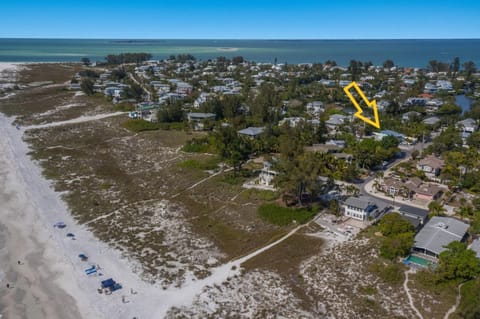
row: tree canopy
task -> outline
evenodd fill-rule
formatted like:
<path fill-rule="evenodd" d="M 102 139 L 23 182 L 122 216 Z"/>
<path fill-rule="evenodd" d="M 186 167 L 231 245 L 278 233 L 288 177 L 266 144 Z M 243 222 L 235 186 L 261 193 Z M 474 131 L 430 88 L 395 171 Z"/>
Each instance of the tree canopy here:
<path fill-rule="evenodd" d="M 441 278 L 448 280 L 456 279 L 469 280 L 475 278 L 480 272 L 480 261 L 476 256 L 475 252 L 467 248 L 465 243 L 455 241 L 446 246 L 447 250 L 439 254 L 439 266 L 437 271 Z"/>
<path fill-rule="evenodd" d="M 116 65 L 120 64 L 129 63 L 137 63 L 137 64 L 148 60 L 152 58 L 152 55 L 149 53 L 122 53 L 117 55 L 111 54 L 106 56 L 105 58 L 108 64 Z"/>

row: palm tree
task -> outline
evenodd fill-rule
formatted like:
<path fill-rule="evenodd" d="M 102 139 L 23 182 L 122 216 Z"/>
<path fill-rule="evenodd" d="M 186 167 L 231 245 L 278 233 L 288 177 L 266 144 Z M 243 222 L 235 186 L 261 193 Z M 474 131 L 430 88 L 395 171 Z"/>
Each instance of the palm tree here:
<path fill-rule="evenodd" d="M 411 193 L 409 188 L 404 185 L 401 188 L 401 192 L 404 197 L 404 198 L 409 199 L 411 198 Z"/>
<path fill-rule="evenodd" d="M 428 204 L 429 214 L 431 216 L 429 217 L 442 215 L 442 214 L 445 210 L 438 202 L 434 201 L 433 201 Z"/>

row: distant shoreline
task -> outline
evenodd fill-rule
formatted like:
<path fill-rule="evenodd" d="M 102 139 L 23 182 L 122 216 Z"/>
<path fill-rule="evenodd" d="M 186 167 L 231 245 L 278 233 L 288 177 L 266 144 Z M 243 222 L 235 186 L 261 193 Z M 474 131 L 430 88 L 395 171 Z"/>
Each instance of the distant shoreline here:
<path fill-rule="evenodd" d="M 276 60 L 279 63 L 297 64 L 304 63 L 322 63 L 328 60 L 334 60 L 339 66 L 348 66 L 351 59 L 365 62 L 370 61 L 375 65 L 380 65 L 388 59 L 394 60 L 395 65 L 402 67 L 427 67 L 430 60 L 437 60 L 441 62 L 452 63 L 455 57 L 459 57 L 461 62 L 472 61 L 480 66 L 480 39 L 269 39 L 265 40 L 215 39 L 196 40 L 178 39 L 56 39 L 0 38 L 0 62 L 79 62 L 82 57 L 87 57 L 92 61 L 104 61 L 104 57 L 110 54 L 117 54 L 129 52 L 143 52 L 151 54 L 154 59 L 166 59 L 171 55 L 190 54 L 203 61 L 215 58 L 222 55 L 229 59 L 235 56 L 242 56 L 245 60 L 263 63 L 272 63 Z"/>

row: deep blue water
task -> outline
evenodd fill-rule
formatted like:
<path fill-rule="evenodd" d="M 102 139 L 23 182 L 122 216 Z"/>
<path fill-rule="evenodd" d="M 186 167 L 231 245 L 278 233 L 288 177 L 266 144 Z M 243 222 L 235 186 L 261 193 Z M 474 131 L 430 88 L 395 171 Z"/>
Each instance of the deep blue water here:
<path fill-rule="evenodd" d="M 470 107 L 473 101 L 469 98 L 463 94 L 461 95 L 456 95 L 455 98 L 455 104 L 461 107 L 462 109 L 462 113 L 464 113 L 470 111 Z"/>
<path fill-rule="evenodd" d="M 0 39 L 0 61 L 5 62 L 77 62 L 83 57 L 88 57 L 94 61 L 103 61 L 106 54 L 117 54 L 123 52 L 149 52 L 157 59 L 167 58 L 171 54 L 190 53 L 202 60 L 223 56 L 229 57 L 240 55 L 248 60 L 258 62 L 274 62 L 275 57 L 279 63 L 304 63 L 323 62 L 327 60 L 334 60 L 341 65 L 347 65 L 351 59 L 363 61 L 371 61 L 378 66 L 388 59 L 392 59 L 398 66 L 426 67 L 429 61 L 434 59 L 444 62 L 452 62 L 454 58 L 458 56 L 462 62 L 472 60 L 480 67 L 480 39 L 466 40 L 316 40 L 114 40 L 62 39 Z"/>

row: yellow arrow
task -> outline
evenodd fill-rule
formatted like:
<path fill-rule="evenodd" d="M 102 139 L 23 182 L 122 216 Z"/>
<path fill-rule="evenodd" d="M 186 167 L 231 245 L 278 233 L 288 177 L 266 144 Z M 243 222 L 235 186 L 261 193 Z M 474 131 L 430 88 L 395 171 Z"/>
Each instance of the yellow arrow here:
<path fill-rule="evenodd" d="M 357 113 L 354 114 L 354 116 L 375 127 L 379 129 L 380 127 L 380 123 L 376 101 L 376 100 L 369 101 L 363 92 L 355 81 L 353 81 L 343 89 L 357 110 Z M 362 115 L 363 111 L 359 104 L 355 98 L 350 91 L 352 87 L 355 89 L 367 106 L 373 108 L 374 117 L 375 121 L 372 120 Z"/>

